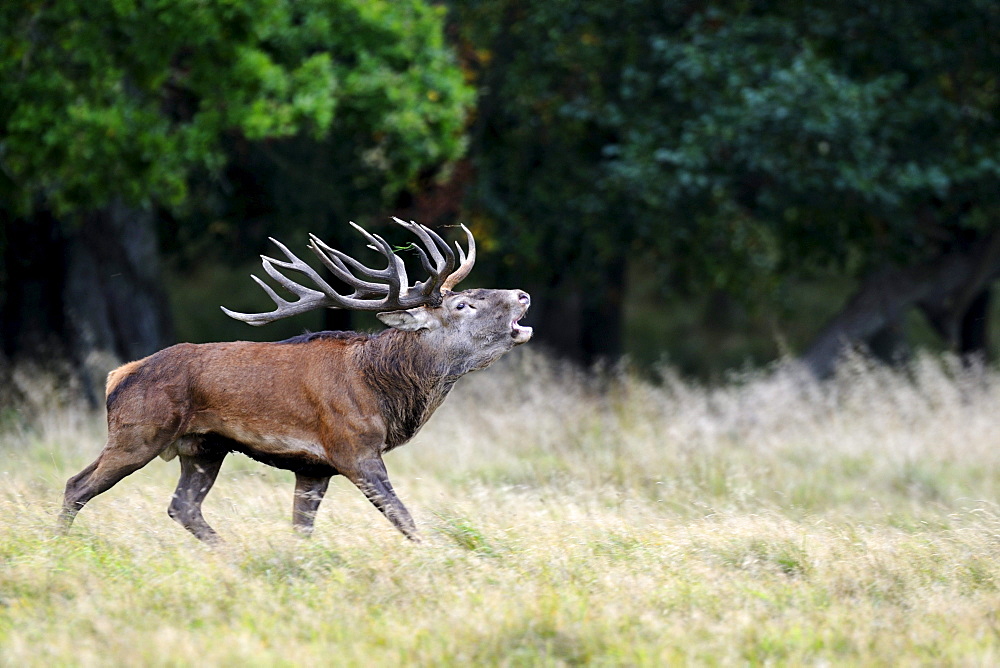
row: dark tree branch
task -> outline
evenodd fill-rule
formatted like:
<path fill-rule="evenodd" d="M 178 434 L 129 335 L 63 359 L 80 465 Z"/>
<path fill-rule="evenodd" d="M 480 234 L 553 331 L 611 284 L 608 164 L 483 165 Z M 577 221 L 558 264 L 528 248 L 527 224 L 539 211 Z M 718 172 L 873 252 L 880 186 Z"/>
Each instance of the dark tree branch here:
<path fill-rule="evenodd" d="M 900 317 L 905 310 L 916 306 L 924 310 L 949 344 L 957 351 L 962 320 L 966 312 L 979 294 L 1000 274 L 1000 229 L 977 243 L 945 253 L 930 261 L 907 267 L 885 268 L 869 276 L 839 313 L 824 327 L 802 356 L 802 361 L 816 374 L 822 377 L 830 374 L 844 351 L 869 338 Z"/>
<path fill-rule="evenodd" d="M 980 297 L 996 274 L 996 266 L 1000 259 L 1000 234 L 995 233 L 970 250 L 977 254 L 970 277 L 955 290 L 948 293 L 936 293 L 921 301 L 919 305 L 932 325 L 944 340 L 950 349 L 957 352 L 961 351 L 963 335 L 963 322 L 970 309 Z"/>

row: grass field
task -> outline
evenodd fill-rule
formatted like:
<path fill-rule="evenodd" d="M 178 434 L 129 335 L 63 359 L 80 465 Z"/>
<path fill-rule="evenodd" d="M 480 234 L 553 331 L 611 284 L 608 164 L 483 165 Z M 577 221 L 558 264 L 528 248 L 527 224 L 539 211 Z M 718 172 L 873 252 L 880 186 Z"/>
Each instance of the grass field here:
<path fill-rule="evenodd" d="M 854 361 L 835 380 L 821 386 L 787 368 L 748 374 L 715 388 L 689 384 L 667 374 L 658 385 L 615 373 L 596 380 L 525 355 L 464 380 L 416 441 L 386 457 L 394 486 L 417 520 L 425 542 L 411 545 L 343 480 L 331 486 L 310 541 L 290 533 L 291 475 L 231 456 L 205 505 L 207 518 L 228 541 L 215 549 L 200 544 L 165 515 L 179 465 L 157 460 L 87 506 L 68 537 L 56 538 L 51 529 L 65 479 L 92 460 L 104 441 L 103 417 L 65 406 L 57 394 L 37 387 L 32 419 L 8 412 L 0 442 L 0 662 L 4 666 L 96 665 L 180 666 L 193 665 L 717 665 L 997 665 L 1000 659 L 1000 374 L 924 357 L 900 373 Z"/>

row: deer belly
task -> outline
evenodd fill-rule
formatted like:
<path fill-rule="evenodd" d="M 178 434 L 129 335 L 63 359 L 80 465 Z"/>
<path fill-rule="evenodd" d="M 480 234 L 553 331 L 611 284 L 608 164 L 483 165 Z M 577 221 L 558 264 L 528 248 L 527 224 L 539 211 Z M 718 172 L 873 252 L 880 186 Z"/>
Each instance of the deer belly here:
<path fill-rule="evenodd" d="M 326 451 L 321 444 L 313 440 L 296 436 L 276 434 L 259 434 L 248 430 L 236 428 L 219 433 L 245 446 L 248 450 L 267 456 L 275 456 L 295 458 L 299 457 L 311 460 L 319 459 L 323 461 L 327 459 Z"/>
<path fill-rule="evenodd" d="M 263 436 L 240 430 L 229 432 L 218 431 L 190 434 L 180 437 L 158 455 L 167 462 L 178 456 L 202 456 L 214 453 L 223 455 L 227 451 L 237 451 L 261 461 L 281 460 L 293 463 L 299 460 L 306 464 L 327 464 L 326 452 L 319 443 L 307 439 L 288 436 Z"/>
<path fill-rule="evenodd" d="M 249 435 L 245 433 L 229 437 L 229 450 L 243 454 L 262 463 L 278 468 L 317 477 L 337 475 L 337 470 L 331 465 L 325 451 L 319 443 L 306 439 L 288 436 L 269 436 Z"/>

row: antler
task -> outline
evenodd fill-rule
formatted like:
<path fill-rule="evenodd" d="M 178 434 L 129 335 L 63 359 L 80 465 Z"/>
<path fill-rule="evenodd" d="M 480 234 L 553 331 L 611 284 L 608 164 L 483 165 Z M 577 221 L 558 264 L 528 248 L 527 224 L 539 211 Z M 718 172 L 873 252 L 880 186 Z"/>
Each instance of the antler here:
<path fill-rule="evenodd" d="M 274 238 L 269 238 L 288 259 L 280 260 L 262 255 L 262 267 L 268 275 L 298 298 L 290 302 L 280 296 L 266 283 L 255 275 L 251 276 L 264 290 L 277 306 L 276 310 L 264 313 L 244 314 L 221 308 L 229 316 L 255 326 L 322 307 L 369 311 L 388 311 L 409 309 L 418 306 L 439 304 L 443 293 L 451 291 L 471 270 L 476 258 L 475 241 L 470 231 L 462 224 L 468 240 L 468 255 L 456 241 L 460 265 L 455 269 L 456 254 L 441 237 L 429 228 L 411 221 L 407 222 L 394 217 L 395 222 L 415 234 L 424 246 L 412 245 L 418 254 L 422 267 L 430 274 L 426 280 L 409 285 L 404 263 L 382 237 L 368 232 L 354 222 L 349 223 L 369 241 L 368 247 L 381 253 L 388 261 L 385 269 L 375 269 L 326 244 L 311 233 L 309 248 L 333 275 L 353 289 L 350 295 L 339 294 L 311 267 Z M 318 289 L 307 287 L 288 278 L 278 268 L 296 271 L 306 276 Z"/>

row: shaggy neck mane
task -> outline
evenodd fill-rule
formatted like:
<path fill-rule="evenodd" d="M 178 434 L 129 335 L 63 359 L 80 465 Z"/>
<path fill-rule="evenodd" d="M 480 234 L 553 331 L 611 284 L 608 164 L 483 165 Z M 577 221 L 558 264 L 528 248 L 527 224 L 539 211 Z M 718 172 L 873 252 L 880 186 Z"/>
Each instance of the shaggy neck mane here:
<path fill-rule="evenodd" d="M 422 343 L 418 333 L 389 329 L 370 338 L 359 349 L 358 356 L 363 377 L 377 395 L 387 430 L 386 443 L 388 449 L 401 445 L 414 436 L 444 399 L 459 377 L 449 375 L 446 359 Z"/>

